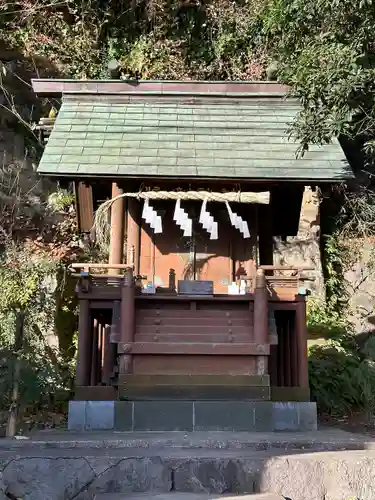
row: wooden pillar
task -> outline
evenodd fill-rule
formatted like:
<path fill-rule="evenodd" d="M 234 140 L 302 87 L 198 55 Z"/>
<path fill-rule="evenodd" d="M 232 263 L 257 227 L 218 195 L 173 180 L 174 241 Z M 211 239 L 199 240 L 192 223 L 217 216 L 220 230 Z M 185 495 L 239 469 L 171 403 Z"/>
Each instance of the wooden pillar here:
<path fill-rule="evenodd" d="M 274 246 L 273 237 L 272 210 L 270 205 L 263 205 L 259 207 L 258 215 L 258 219 L 259 251 L 259 265 L 273 265 L 273 244 Z M 272 271 L 265 273 L 268 274 L 272 274 Z"/>
<path fill-rule="evenodd" d="M 298 387 L 298 369 L 299 371 L 298 364 L 298 337 L 297 332 L 296 315 L 294 315 L 291 320 L 291 333 L 292 331 L 291 338 L 291 370 L 292 382 L 291 380 L 292 387 Z"/>
<path fill-rule="evenodd" d="M 285 368 L 284 364 L 285 360 L 284 354 L 285 350 L 285 319 L 286 318 L 282 317 L 282 321 L 280 323 L 278 334 L 278 367 L 277 371 L 278 375 L 278 387 L 285 387 Z"/>
<path fill-rule="evenodd" d="M 125 210 L 125 201 L 123 197 L 113 202 L 111 209 L 111 222 L 110 239 L 109 262 L 111 264 L 122 264 L 123 260 L 124 234 Z M 123 193 L 123 190 L 119 188 L 117 183 L 112 183 L 112 199 Z M 113 274 L 120 274 L 120 269 L 109 269 L 109 272 Z"/>
<path fill-rule="evenodd" d="M 256 276 L 256 284 L 254 292 L 254 340 L 256 344 L 261 344 L 263 345 L 268 343 L 268 295 L 264 271 L 258 268 Z M 258 356 L 257 365 L 257 371 L 258 375 L 267 374 L 268 369 L 267 362 L 267 356 Z"/>
<path fill-rule="evenodd" d="M 91 367 L 90 386 L 96 386 L 98 382 L 98 358 L 99 328 L 99 323 L 97 319 L 94 319 L 92 329 L 93 327 L 92 334 L 92 342 Z"/>
<path fill-rule="evenodd" d="M 306 309 L 306 304 L 305 300 L 299 300 L 297 304 L 296 313 L 296 325 L 298 361 L 298 387 L 309 389 L 308 361 L 307 340 L 307 332 Z"/>
<path fill-rule="evenodd" d="M 81 299 L 80 302 L 79 318 L 78 337 L 78 350 L 77 357 L 76 380 L 76 386 L 88 386 L 90 383 L 91 367 L 92 345 L 92 330 L 89 300 Z"/>
<path fill-rule="evenodd" d="M 132 269 L 128 269 L 124 277 L 121 289 L 121 314 L 120 337 L 119 351 L 120 355 L 120 373 L 127 374 L 132 373 L 132 355 L 131 353 L 135 330 L 135 287 L 133 281 L 133 274 Z"/>
<path fill-rule="evenodd" d="M 254 334 L 255 342 L 261 344 L 268 343 L 268 296 L 264 271 L 258 268 L 256 276 L 256 284 L 254 294 Z"/>
<path fill-rule="evenodd" d="M 109 386 L 111 380 L 111 376 L 113 372 L 116 360 L 116 344 L 110 342 L 111 329 L 111 325 L 106 325 L 104 329 L 103 336 L 103 350 L 104 348 L 103 357 L 102 382 L 102 384 Z"/>
<path fill-rule="evenodd" d="M 285 331 L 284 354 L 284 382 L 286 387 L 292 387 L 292 377 L 291 373 L 292 369 L 291 364 L 291 349 L 292 345 L 291 341 L 292 327 L 290 320 L 290 318 L 286 318 L 285 327 Z"/>
<path fill-rule="evenodd" d="M 94 210 L 93 197 L 92 186 L 84 182 L 80 182 L 76 181 L 74 184 L 75 191 L 76 207 L 77 219 L 78 227 L 79 231 L 86 233 L 90 233 L 92 231 L 94 220 Z"/>
<path fill-rule="evenodd" d="M 140 204 L 136 199 L 129 198 L 128 203 L 127 228 L 127 264 L 135 266 L 133 267 L 135 275 L 140 275 L 140 228 L 141 224 L 140 215 Z"/>

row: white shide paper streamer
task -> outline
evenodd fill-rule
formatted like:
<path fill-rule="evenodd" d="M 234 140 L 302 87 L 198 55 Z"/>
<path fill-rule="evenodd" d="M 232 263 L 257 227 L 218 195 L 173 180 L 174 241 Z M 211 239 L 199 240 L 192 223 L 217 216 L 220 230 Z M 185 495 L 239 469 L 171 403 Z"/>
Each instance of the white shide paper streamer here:
<path fill-rule="evenodd" d="M 142 213 L 142 218 L 153 230 L 155 234 L 161 234 L 162 232 L 162 221 L 161 216 L 157 214 L 157 211 L 152 208 L 149 204 L 149 203 L 148 199 L 145 199 L 145 200 Z"/>
<path fill-rule="evenodd" d="M 234 227 L 239 230 L 245 239 L 250 238 L 250 234 L 247 221 L 244 221 L 237 213 L 233 212 L 228 202 L 226 200 L 226 205 L 228 212 L 229 218 L 232 225 Z"/>

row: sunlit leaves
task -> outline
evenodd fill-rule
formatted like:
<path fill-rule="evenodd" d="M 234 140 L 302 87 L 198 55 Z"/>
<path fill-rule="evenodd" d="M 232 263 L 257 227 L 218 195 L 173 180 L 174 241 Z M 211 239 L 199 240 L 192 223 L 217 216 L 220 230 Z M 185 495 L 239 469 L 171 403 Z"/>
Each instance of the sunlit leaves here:
<path fill-rule="evenodd" d="M 53 261 L 41 260 L 31 260 L 32 256 L 28 252 L 12 249 L 0 260 L 0 287 L 1 291 L 0 298 L 0 313 L 6 313 L 13 310 L 26 310 L 31 307 L 35 307 L 36 303 L 43 298 L 45 278 L 56 271 L 57 263 Z"/>
<path fill-rule="evenodd" d="M 373 46 L 375 27 L 375 7 L 372 1 L 353 2 L 348 0 L 271 0 L 263 16 L 264 28 L 281 66 L 280 79 L 291 86 L 293 94 L 302 102 L 304 110 L 294 124 L 294 135 L 304 144 L 316 142 L 323 143 L 333 136 L 370 133 L 374 131 L 375 62 Z"/>

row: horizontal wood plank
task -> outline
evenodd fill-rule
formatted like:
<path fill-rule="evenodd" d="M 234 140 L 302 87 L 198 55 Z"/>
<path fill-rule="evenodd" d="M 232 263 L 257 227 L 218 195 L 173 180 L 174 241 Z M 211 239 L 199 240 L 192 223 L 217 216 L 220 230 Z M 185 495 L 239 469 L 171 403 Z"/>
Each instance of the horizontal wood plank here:
<path fill-rule="evenodd" d="M 173 325 L 172 326 L 163 324 L 159 325 L 141 325 L 137 324 L 136 329 L 136 333 L 149 334 L 157 334 L 157 333 L 176 336 L 181 335 L 198 334 L 204 336 L 214 336 L 218 334 L 224 334 L 228 335 L 232 333 L 247 335 L 248 340 L 250 340 L 252 336 L 252 326 L 242 326 L 224 325 L 220 326 L 216 325 L 210 326 L 200 326 L 198 325 L 194 326 L 181 323 L 179 326 Z"/>
<path fill-rule="evenodd" d="M 280 387 L 272 386 L 271 389 L 271 399 L 274 401 L 310 401 L 310 388 L 292 387 Z"/>
<path fill-rule="evenodd" d="M 234 355 L 238 356 L 255 355 L 269 355 L 270 349 L 269 344 L 241 343 L 230 343 L 226 344 L 222 343 L 168 343 L 142 342 L 144 343 L 135 342 L 132 346 L 132 354 L 141 354 L 188 355 Z M 122 352 L 121 344 L 119 344 L 119 352 Z"/>
<path fill-rule="evenodd" d="M 116 389 L 112 386 L 75 386 L 75 400 L 82 401 L 88 400 L 97 401 L 109 401 L 117 399 L 117 393 Z"/>
<path fill-rule="evenodd" d="M 162 315 L 158 316 L 149 314 L 143 315 L 141 311 L 138 311 L 136 315 L 136 321 L 138 326 L 150 326 L 161 325 L 175 327 L 173 326 L 187 325 L 193 327 L 202 327 L 200 328 L 228 325 L 229 328 L 241 327 L 252 328 L 252 318 L 250 314 L 238 314 L 223 318 L 221 315 L 213 314 L 209 316 L 205 314 L 196 314 L 198 311 L 191 311 L 191 314 L 170 315 Z"/>
<path fill-rule="evenodd" d="M 158 293 L 149 295 L 145 294 L 137 295 L 135 300 L 142 301 L 178 302 L 189 302 L 193 301 L 200 302 L 209 302 L 213 303 L 215 302 L 244 303 L 249 302 L 254 300 L 254 296 L 250 294 L 248 295 L 215 295 L 207 296 L 177 295 L 157 294 Z"/>
<path fill-rule="evenodd" d="M 256 356 L 216 355 L 218 356 L 204 355 L 168 355 L 158 354 L 157 356 L 152 354 L 133 354 L 133 374 L 166 375 L 201 375 L 208 374 L 231 375 L 253 375 L 257 373 Z"/>
<path fill-rule="evenodd" d="M 186 386 L 182 385 L 169 386 L 163 385 L 150 386 L 128 385 L 119 384 L 118 390 L 120 398 L 134 401 L 154 401 L 158 400 L 163 401 L 171 399 L 176 400 L 205 400 L 224 400 L 231 401 L 235 400 L 248 401 L 265 401 L 270 399 L 270 387 L 264 386 L 206 386 L 202 385 L 194 386 L 190 385 Z"/>
<path fill-rule="evenodd" d="M 201 309 L 193 310 L 186 310 L 162 308 L 158 309 L 154 308 L 147 309 L 141 308 L 136 310 L 136 317 L 141 319 L 146 318 L 173 318 L 179 320 L 182 318 L 196 319 L 200 320 L 206 318 L 212 318 L 218 320 L 238 320 L 249 321 L 252 317 L 251 311 L 247 308 L 242 310 L 235 310 L 227 309 L 222 306 L 220 310 L 199 310 Z"/>
<path fill-rule="evenodd" d="M 119 374 L 119 384 L 137 385 L 144 386 L 154 386 L 158 385 L 163 386 L 201 386 L 227 386 L 231 387 L 236 386 L 270 386 L 270 380 L 269 375 L 214 375 L 210 374 L 202 375 L 153 375 Z"/>
<path fill-rule="evenodd" d="M 217 343 L 229 343 L 233 342 L 238 343 L 244 343 L 251 342 L 251 337 L 247 334 L 236 334 L 234 330 L 232 335 L 226 334 L 180 334 L 178 335 L 159 333 L 150 334 L 152 333 L 145 334 L 141 331 L 140 333 L 136 333 L 135 341 L 139 343 L 150 342 L 156 343 L 159 342 L 163 343 L 167 342 L 174 343 L 186 343 L 193 342 L 200 343 L 204 342 Z"/>

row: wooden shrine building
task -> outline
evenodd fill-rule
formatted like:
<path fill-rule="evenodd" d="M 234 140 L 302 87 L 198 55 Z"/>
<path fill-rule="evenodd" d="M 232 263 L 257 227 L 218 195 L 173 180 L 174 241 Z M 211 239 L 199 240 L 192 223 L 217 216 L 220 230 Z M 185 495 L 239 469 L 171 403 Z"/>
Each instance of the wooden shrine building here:
<path fill-rule="evenodd" d="M 338 142 L 323 146 L 314 146 L 301 158 L 296 158 L 297 144 L 288 140 L 288 127 L 300 109 L 298 103 L 286 97 L 286 89 L 275 83 L 156 82 L 35 80 L 32 85 L 39 96 L 63 97 L 55 123 L 41 123 L 41 130 L 50 133 L 39 167 L 40 175 L 74 182 L 79 228 L 93 238 L 109 229 L 109 260 L 100 264 L 81 263 L 73 264 L 80 306 L 75 400 L 70 404 L 69 425 L 71 429 L 174 430 L 232 429 L 236 430 L 313 429 L 316 425 L 316 408 L 309 395 L 306 319 L 306 270 L 274 266 L 274 237 L 296 236 L 304 188 L 342 181 L 353 176 Z"/>

